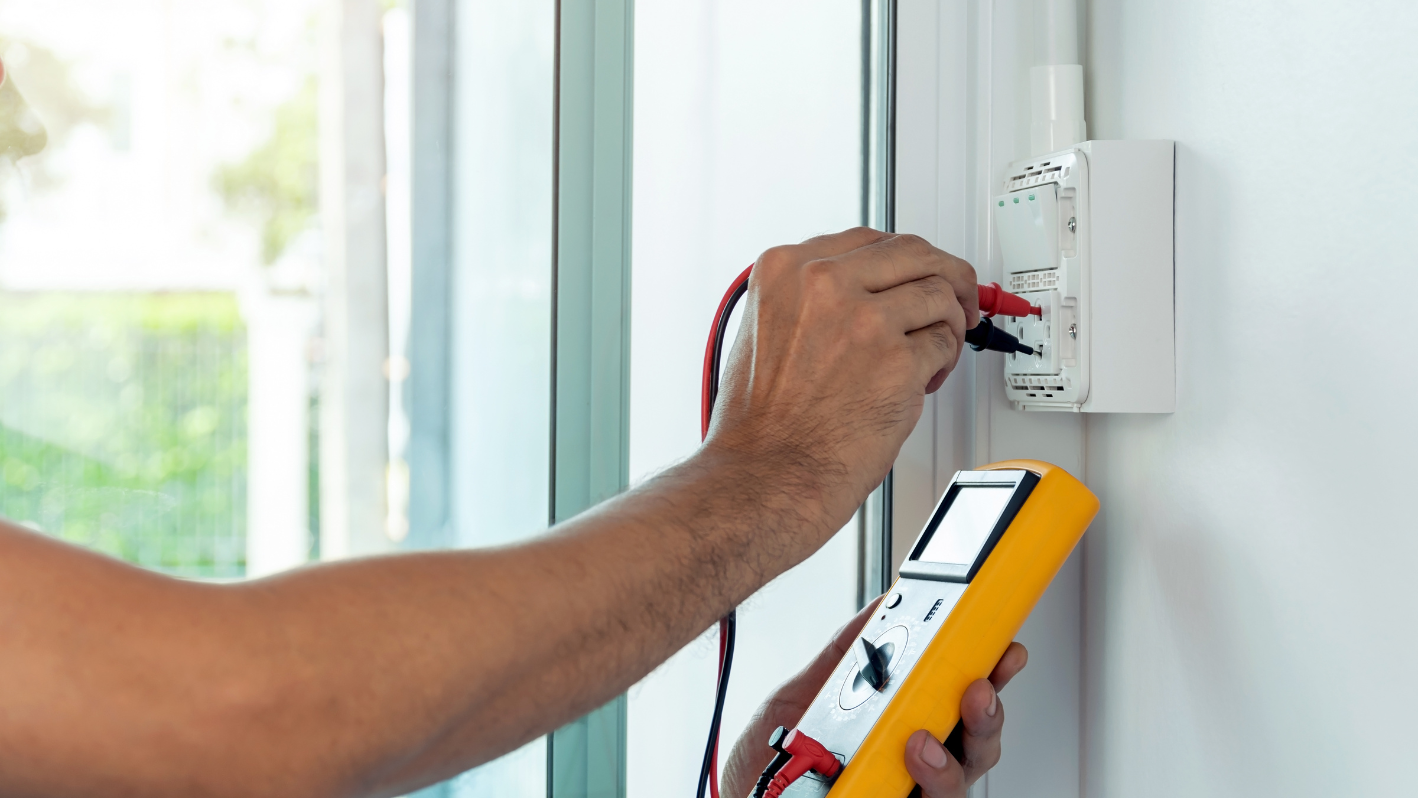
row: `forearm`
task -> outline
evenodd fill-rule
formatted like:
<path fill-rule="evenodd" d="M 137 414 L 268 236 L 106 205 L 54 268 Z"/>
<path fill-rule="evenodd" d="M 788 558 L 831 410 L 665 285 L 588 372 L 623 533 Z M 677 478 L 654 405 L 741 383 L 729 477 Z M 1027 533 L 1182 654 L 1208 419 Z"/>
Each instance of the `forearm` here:
<path fill-rule="evenodd" d="M 10 767 L 0 774 L 0 793 L 57 795 L 190 793 L 291 795 L 394 795 L 491 759 L 603 703 L 632 684 L 770 578 L 810 554 L 842 521 L 818 513 L 816 498 L 779 495 L 812 486 L 754 474 L 705 454 L 532 544 L 493 551 L 433 553 L 332 564 L 238 586 L 220 587 L 173 582 L 26 536 L 6 541 L 0 583 L 0 633 L 27 644 L 0 656 L 3 671 L 18 676 L 0 684 L 0 702 L 23 710 L 0 743 Z M 28 605 L 23 597 L 42 594 L 50 600 Z"/>
<path fill-rule="evenodd" d="M 770 475 L 748 474 L 748 464 L 729 463 L 711 453 L 703 453 L 634 491 L 558 528 L 553 535 L 528 546 L 479 555 L 476 593 L 465 600 L 451 597 L 438 613 L 418 621 L 441 631 L 461 622 L 478 645 L 427 659 L 432 667 L 462 662 L 463 671 L 438 673 L 430 682 L 447 683 L 455 693 L 429 703 L 440 710 L 434 741 L 415 758 L 390 771 L 382 783 L 396 793 L 433 775 L 446 776 L 505 752 L 600 705 L 628 688 L 762 585 L 818 548 L 847 518 L 824 514 L 811 484 L 793 483 L 790 469 Z M 435 602 L 426 596 L 409 604 L 422 614 Z M 470 583 L 465 576 L 428 581 Z"/>

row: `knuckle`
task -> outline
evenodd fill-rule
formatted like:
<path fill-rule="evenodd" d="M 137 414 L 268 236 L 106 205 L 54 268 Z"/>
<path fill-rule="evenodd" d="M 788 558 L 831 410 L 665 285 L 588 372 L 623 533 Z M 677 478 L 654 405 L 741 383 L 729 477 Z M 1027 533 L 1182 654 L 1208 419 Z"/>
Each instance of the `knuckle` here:
<path fill-rule="evenodd" d="M 835 285 L 836 279 L 836 271 L 830 261 L 818 259 L 804 264 L 802 268 L 803 278 L 808 286 L 821 290 Z"/>
<path fill-rule="evenodd" d="M 900 245 L 908 249 L 917 251 L 934 249 L 924 238 L 918 235 L 909 233 L 899 235 L 897 239 Z"/>
<path fill-rule="evenodd" d="M 755 267 L 755 272 L 761 271 L 771 273 L 779 272 L 790 267 L 797 259 L 793 247 L 789 245 L 773 247 L 763 252 L 760 256 Z"/>
<path fill-rule="evenodd" d="M 966 767 L 977 772 L 988 771 L 997 765 L 1001 758 L 1001 747 L 997 742 L 983 751 L 973 752 L 967 759 Z"/>

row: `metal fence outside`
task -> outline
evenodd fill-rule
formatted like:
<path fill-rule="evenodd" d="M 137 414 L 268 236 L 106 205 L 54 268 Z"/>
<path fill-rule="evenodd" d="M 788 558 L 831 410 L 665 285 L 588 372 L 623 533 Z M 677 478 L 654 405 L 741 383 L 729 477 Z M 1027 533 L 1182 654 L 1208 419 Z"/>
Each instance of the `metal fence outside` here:
<path fill-rule="evenodd" d="M 158 571 L 195 578 L 240 578 L 245 574 L 247 336 L 231 294 L 0 294 L 0 515 L 54 536 Z"/>

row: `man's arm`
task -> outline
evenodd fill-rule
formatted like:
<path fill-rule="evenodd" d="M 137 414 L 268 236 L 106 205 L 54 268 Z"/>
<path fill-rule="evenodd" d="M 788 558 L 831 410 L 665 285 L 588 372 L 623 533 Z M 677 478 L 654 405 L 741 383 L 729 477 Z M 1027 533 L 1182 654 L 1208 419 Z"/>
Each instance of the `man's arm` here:
<path fill-rule="evenodd" d="M 336 563 L 235 586 L 200 585 L 154 575 L 9 527 L 0 530 L 0 771 L 0 795 L 398 795 L 496 757 L 601 704 L 628 687 L 770 579 L 806 558 L 839 529 L 886 471 L 920 413 L 924 397 L 957 362 L 965 327 L 974 321 L 974 271 L 916 238 L 855 230 L 769 251 L 760 259 L 708 442 L 692 458 L 526 545 L 488 551 L 428 553 Z"/>

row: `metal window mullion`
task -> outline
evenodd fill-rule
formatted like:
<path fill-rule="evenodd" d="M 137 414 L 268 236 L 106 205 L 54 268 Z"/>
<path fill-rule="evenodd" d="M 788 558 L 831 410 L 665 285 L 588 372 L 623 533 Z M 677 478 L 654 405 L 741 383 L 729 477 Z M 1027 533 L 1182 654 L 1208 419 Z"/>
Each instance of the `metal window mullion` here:
<path fill-rule="evenodd" d="M 407 394 L 410 434 L 405 456 L 410 471 L 409 532 L 404 548 L 434 549 L 451 545 L 451 374 L 452 230 L 454 6 L 452 0 L 421 0 L 413 5 L 413 68 L 411 137 L 412 141 L 412 243 L 411 304 L 418 312 L 411 314 L 407 347 L 410 364 Z"/>
<path fill-rule="evenodd" d="M 451 463 L 452 301 L 453 272 L 452 245 L 454 134 L 454 0 L 420 0 L 412 4 L 411 187 L 412 258 L 410 303 L 418 311 L 410 316 L 407 353 L 410 363 L 407 396 L 410 433 L 405 455 L 410 474 L 409 531 L 403 549 L 438 549 L 451 545 Z M 418 791 L 417 798 L 447 798 L 457 793 L 447 781 Z"/>
<path fill-rule="evenodd" d="M 895 168 L 896 0 L 863 0 L 863 142 L 863 182 L 862 191 L 863 223 L 881 230 L 895 231 Z M 886 590 L 893 580 L 892 525 L 893 473 L 888 473 L 884 483 L 869 496 L 861 511 L 859 557 L 858 604 L 863 606 Z"/>
<path fill-rule="evenodd" d="M 628 483 L 630 258 L 633 77 L 633 0 L 559 0 L 557 15 L 555 298 L 553 343 L 552 523 L 563 521 L 624 490 Z M 623 798 L 626 790 L 626 700 L 623 696 L 552 734 L 548 746 L 548 798 Z"/>

